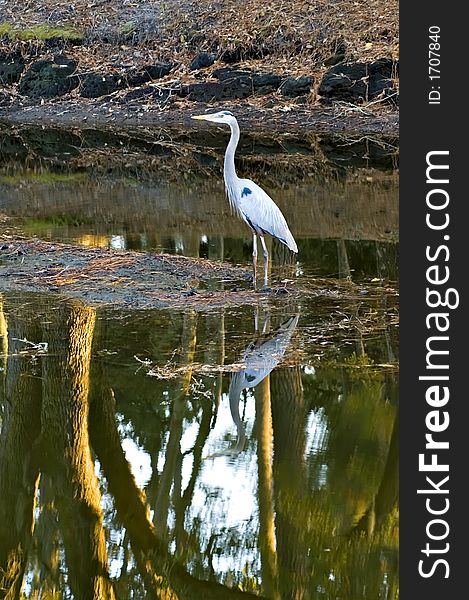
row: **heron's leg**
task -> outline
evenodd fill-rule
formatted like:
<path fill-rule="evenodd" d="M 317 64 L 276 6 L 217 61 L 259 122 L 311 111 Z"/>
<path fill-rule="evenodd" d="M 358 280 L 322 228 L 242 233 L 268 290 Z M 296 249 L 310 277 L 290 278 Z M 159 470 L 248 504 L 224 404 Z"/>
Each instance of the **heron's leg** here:
<path fill-rule="evenodd" d="M 268 260 L 269 256 L 265 241 L 263 236 L 260 236 L 261 241 L 263 249 L 264 263 L 264 286 L 267 287 L 268 283 Z"/>
<path fill-rule="evenodd" d="M 254 288 L 256 287 L 257 275 L 257 237 L 255 233 L 253 235 L 253 250 L 252 254 L 253 260 L 253 280 Z"/>

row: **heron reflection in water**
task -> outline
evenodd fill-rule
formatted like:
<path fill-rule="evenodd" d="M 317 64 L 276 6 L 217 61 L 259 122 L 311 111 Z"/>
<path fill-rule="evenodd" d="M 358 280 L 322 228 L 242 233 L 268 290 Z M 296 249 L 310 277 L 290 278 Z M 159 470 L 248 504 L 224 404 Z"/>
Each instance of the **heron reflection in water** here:
<path fill-rule="evenodd" d="M 266 377 L 271 373 L 281 360 L 286 351 L 299 320 L 299 315 L 294 315 L 284 322 L 274 331 L 270 333 L 266 333 L 269 318 L 267 317 L 264 323 L 262 332 L 257 335 L 247 347 L 243 356 L 243 362 L 247 366 L 240 371 L 233 373 L 228 392 L 231 416 L 237 429 L 237 442 L 232 448 L 212 454 L 205 458 L 209 459 L 226 455 L 237 455 L 243 450 L 246 438 L 244 425 L 239 412 L 239 405 L 241 398 L 241 392 L 245 389 L 254 388 Z"/>

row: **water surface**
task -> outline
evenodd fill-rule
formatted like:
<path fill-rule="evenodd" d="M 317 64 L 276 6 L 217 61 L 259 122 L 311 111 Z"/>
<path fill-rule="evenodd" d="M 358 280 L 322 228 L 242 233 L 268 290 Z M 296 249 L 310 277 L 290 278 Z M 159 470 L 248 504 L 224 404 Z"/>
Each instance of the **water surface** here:
<path fill-rule="evenodd" d="M 300 287 L 319 275 L 330 280 L 330 294 L 303 301 L 284 298 L 231 308 L 128 311 L 87 306 L 75 300 L 46 294 L 4 293 L 1 298 L 0 562 L 3 588 L 30 598 L 218 598 L 259 596 L 271 599 L 387 599 L 398 598 L 398 525 L 397 216 L 397 180 L 392 153 L 340 140 L 248 140 L 240 152 L 240 166 L 268 189 L 284 211 L 301 251 L 296 263 L 274 243 L 274 281 L 287 277 Z M 225 138 L 163 139 L 158 146 L 144 139 L 66 133 L 62 138 L 48 134 L 46 149 L 35 129 L 11 132 L 1 146 L 0 210 L 25 232 L 57 241 L 220 258 L 249 266 L 251 239 L 241 223 L 229 215 L 220 180 L 219 163 Z M 342 298 L 333 291 L 336 280 L 349 280 L 353 292 Z"/>

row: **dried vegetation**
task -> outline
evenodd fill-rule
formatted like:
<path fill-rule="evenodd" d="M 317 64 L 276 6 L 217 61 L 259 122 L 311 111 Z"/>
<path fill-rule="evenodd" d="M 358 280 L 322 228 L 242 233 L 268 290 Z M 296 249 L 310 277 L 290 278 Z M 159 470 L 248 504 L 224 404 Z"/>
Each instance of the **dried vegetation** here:
<path fill-rule="evenodd" d="M 330 66 L 338 62 L 369 62 L 381 57 L 398 58 L 398 0 L 295 0 L 271 0 L 265 3 L 254 0 L 224 0 L 220 2 L 177 0 L 77 0 L 72 4 L 38 0 L 21 3 L 0 0 L 0 48 L 14 44 L 24 53 L 44 56 L 44 52 L 54 53 L 61 43 L 68 54 L 79 61 L 81 71 L 121 72 L 130 66 L 139 67 L 157 61 L 170 61 L 175 67 L 165 80 L 183 84 L 198 81 L 201 71 L 189 71 L 190 62 L 197 53 L 204 51 L 213 53 L 218 59 L 214 66 L 204 70 L 203 76 L 209 75 L 221 63 L 242 63 L 244 67 L 296 76 L 312 75 L 316 81 L 309 102 L 315 102 L 315 91 L 322 75 Z"/>

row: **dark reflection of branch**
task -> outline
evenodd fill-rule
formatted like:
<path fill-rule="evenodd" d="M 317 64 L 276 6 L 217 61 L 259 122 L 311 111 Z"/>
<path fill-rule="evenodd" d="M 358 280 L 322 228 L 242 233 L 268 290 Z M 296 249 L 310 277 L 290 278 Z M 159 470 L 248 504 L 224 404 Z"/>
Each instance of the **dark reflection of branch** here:
<path fill-rule="evenodd" d="M 220 314 L 210 314 L 206 316 L 205 323 L 205 330 L 204 334 L 205 342 L 204 360 L 206 364 L 217 364 L 223 367 L 225 360 L 225 314 L 223 309 Z M 213 391 L 215 408 L 214 413 L 214 422 L 216 420 L 217 412 L 221 401 L 223 382 L 223 374 L 221 371 L 214 379 Z M 212 428 L 215 424 L 213 421 Z"/>
<path fill-rule="evenodd" d="M 36 444 L 40 434 L 41 389 L 40 378 L 31 376 L 31 366 L 27 359 L 13 356 L 4 362 L 6 368 L 5 383 L 1 390 L 2 422 L 0 443 L 0 596 L 13 600 L 22 597 L 21 591 L 28 554 L 31 544 L 34 505 L 39 473 Z M 15 319 L 11 326 L 16 338 L 38 339 L 36 326 L 22 326 L 21 322 Z M 6 321 L 3 317 L 2 335 L 4 351 L 10 346 L 11 354 L 15 354 L 20 344 L 14 340 L 7 341 L 8 330 Z"/>
<path fill-rule="evenodd" d="M 180 600 L 192 600 L 197 597 L 209 600 L 221 600 L 232 598 L 260 598 L 252 594 L 228 588 L 218 583 L 199 580 L 188 573 L 181 564 L 176 561 L 168 554 L 165 543 L 157 536 L 155 528 L 150 519 L 148 507 L 143 493 L 137 486 L 121 446 L 119 433 L 116 426 L 114 397 L 110 390 L 103 390 L 101 395 L 92 404 L 90 414 L 90 432 L 92 445 L 97 455 L 108 483 L 108 489 L 114 499 L 118 517 L 127 531 L 132 549 L 135 558 L 149 597 L 163 600 L 173 598 Z"/>
<path fill-rule="evenodd" d="M 336 241 L 337 247 L 338 269 L 339 274 L 339 278 L 351 280 L 351 273 L 346 244 L 344 239 L 340 239 Z"/>
<path fill-rule="evenodd" d="M 382 313 L 383 329 L 388 361 L 391 363 L 395 362 L 396 358 L 397 352 L 393 347 L 393 340 L 390 331 L 390 327 L 387 321 L 388 303 L 388 296 L 384 293 L 381 297 L 380 302 Z M 386 269 L 385 258 L 385 254 L 381 245 L 375 242 L 376 260 L 378 277 L 385 279 L 388 269 Z"/>
<path fill-rule="evenodd" d="M 178 460 L 180 453 L 180 443 L 183 432 L 183 424 L 187 398 L 192 377 L 192 370 L 188 369 L 182 381 L 180 394 L 173 400 L 169 430 L 170 434 L 166 449 L 165 462 L 159 482 L 154 512 L 154 522 L 157 532 L 161 539 L 165 539 L 167 534 L 167 525 L 171 487 L 176 475 Z M 182 354 L 180 364 L 190 366 L 193 362 L 196 343 L 197 317 L 195 310 L 184 314 L 183 329 L 181 339 Z"/>
<path fill-rule="evenodd" d="M 115 598 L 113 585 L 110 581 L 99 486 L 90 450 L 88 434 L 89 388 L 89 373 L 95 317 L 95 311 L 76 302 L 69 302 L 48 313 L 44 329 L 48 338 L 50 355 L 45 363 L 43 372 L 42 439 L 44 470 L 50 473 L 55 490 L 55 501 L 67 559 L 70 586 L 77 600 L 92 598 L 111 599 Z"/>
<path fill-rule="evenodd" d="M 180 496 L 175 498 L 175 521 L 176 543 L 176 552 L 179 559 L 184 562 L 184 558 L 188 548 L 186 542 L 187 535 L 184 528 L 184 523 L 186 512 L 192 500 L 196 482 L 202 463 L 202 454 L 204 446 L 210 432 L 210 427 L 212 416 L 212 406 L 211 402 L 205 402 L 202 409 L 202 415 L 198 433 L 192 453 L 193 457 L 193 464 L 190 478 L 185 490 Z"/>
<path fill-rule="evenodd" d="M 237 455 L 243 450 L 245 441 L 245 428 L 239 413 L 240 396 L 243 389 L 255 388 L 278 364 L 286 351 L 298 322 L 299 315 L 291 317 L 272 333 L 266 334 L 264 329 L 263 334 L 256 336 L 246 349 L 243 360 L 247 367 L 233 374 L 229 389 L 229 398 L 231 415 L 237 430 L 237 442 L 232 448 L 212 454 L 208 458 L 231 454 Z M 268 317 L 266 317 L 265 325 L 267 325 Z"/>
<path fill-rule="evenodd" d="M 275 274 L 277 278 L 281 280 L 284 279 L 293 278 L 295 274 L 296 262 L 296 255 L 291 252 L 284 244 L 277 241 L 278 240 L 272 240 L 272 264 L 275 265 Z"/>
<path fill-rule="evenodd" d="M 148 573 L 143 557 L 144 553 L 154 549 L 163 553 L 164 547 L 156 538 L 143 492 L 137 486 L 122 448 L 119 434 L 116 426 L 114 394 L 110 388 L 103 387 L 99 390 L 99 394 L 91 401 L 89 422 L 90 438 L 91 444 L 96 453 L 108 483 L 108 491 L 114 499 L 119 519 L 126 529 L 140 571 L 149 592 L 154 591 L 155 583 L 151 577 L 148 585 Z M 157 597 L 155 593 L 150 597 Z"/>

